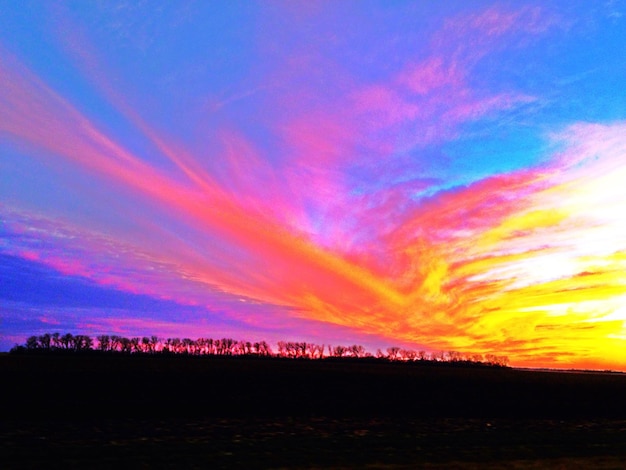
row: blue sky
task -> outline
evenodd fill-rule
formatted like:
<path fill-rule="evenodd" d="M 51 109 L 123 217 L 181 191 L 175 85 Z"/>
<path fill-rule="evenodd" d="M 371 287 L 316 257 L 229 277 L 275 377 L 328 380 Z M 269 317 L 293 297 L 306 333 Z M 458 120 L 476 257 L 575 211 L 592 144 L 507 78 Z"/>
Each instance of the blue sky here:
<path fill-rule="evenodd" d="M 26 335 L 57 329 L 99 334 L 110 330 L 129 335 L 232 336 L 250 339 L 361 343 L 371 349 L 392 344 L 431 350 L 456 349 L 467 353 L 496 351 L 523 365 L 604 366 L 601 358 L 623 349 L 626 293 L 622 270 L 621 173 L 626 94 L 624 2 L 378 2 L 0 2 L 0 254 L 2 261 L 0 348 L 6 350 Z M 572 291 L 581 296 L 574 305 L 559 293 Z M 608 365 L 621 368 L 626 358 L 621 353 Z"/>

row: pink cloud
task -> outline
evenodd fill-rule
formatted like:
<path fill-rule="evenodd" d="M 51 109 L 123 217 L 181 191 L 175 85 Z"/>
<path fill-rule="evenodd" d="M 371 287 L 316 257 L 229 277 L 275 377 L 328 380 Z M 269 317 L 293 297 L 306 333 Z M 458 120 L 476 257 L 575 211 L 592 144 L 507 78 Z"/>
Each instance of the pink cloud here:
<path fill-rule="evenodd" d="M 498 5 L 479 12 L 463 15 L 446 20 L 442 29 L 433 37 L 433 43 L 436 47 L 445 49 L 451 47 L 458 53 L 463 53 L 467 59 L 480 57 L 488 50 L 499 45 L 498 40 L 507 35 L 520 32 L 526 34 L 537 35 L 546 32 L 549 28 L 562 22 L 557 15 L 545 8 L 534 6 L 524 6 L 516 10 L 504 9 Z M 455 39 L 462 38 L 461 42 Z"/>
<path fill-rule="evenodd" d="M 536 99 L 513 91 L 494 94 L 487 90 L 478 89 L 466 79 L 478 61 L 498 46 L 497 39 L 506 34 L 516 32 L 533 35 L 542 33 L 554 20 L 539 9 L 525 9 L 510 11 L 493 8 L 477 14 L 462 16 L 447 21 L 439 33 L 435 35 L 423 58 L 408 64 L 385 81 L 364 85 L 351 91 L 345 108 L 354 110 L 353 118 L 366 132 L 355 139 L 387 154 L 454 138 L 460 124 L 523 105 Z"/>
<path fill-rule="evenodd" d="M 356 106 L 356 110 L 369 116 L 371 115 L 369 124 L 375 128 L 393 126 L 414 119 L 418 117 L 423 118 L 428 112 L 423 111 L 419 105 L 410 102 L 405 98 L 396 90 L 390 87 L 381 85 L 375 85 L 364 88 L 358 91 L 353 94 L 353 100 Z"/>
<path fill-rule="evenodd" d="M 436 89 L 447 86 L 456 87 L 463 86 L 465 81 L 465 74 L 456 63 L 445 64 L 442 56 L 434 56 L 420 63 L 408 66 L 406 70 L 400 73 L 398 79 L 398 83 L 404 86 L 410 91 L 418 95 L 425 95 Z"/>
<path fill-rule="evenodd" d="M 470 30 L 474 30 L 483 35 L 490 36 L 500 36 L 514 27 L 519 24 L 519 20 L 523 13 L 518 11 L 514 12 L 499 10 L 496 6 L 480 13 L 454 21 L 449 22 L 450 29 L 461 26 Z"/>
<path fill-rule="evenodd" d="M 458 123 L 479 118 L 491 112 L 495 112 L 510 109 L 522 104 L 526 104 L 537 100 L 533 97 L 524 95 L 506 94 L 500 94 L 482 99 L 470 100 L 461 103 L 457 106 L 454 106 L 443 114 L 444 119 L 453 123 Z"/>
<path fill-rule="evenodd" d="M 540 15 L 529 10 L 512 14 L 495 9 L 455 20 L 460 32 L 454 40 L 445 37 L 452 22 L 424 56 L 376 83 L 351 84 L 322 96 L 317 107 L 312 106 L 319 94 L 299 103 L 285 98 L 279 114 L 268 119 L 282 144 L 280 154 L 269 157 L 240 131 L 220 129 L 211 155 L 218 163 L 212 166 L 151 127 L 110 90 L 115 106 L 146 137 L 169 165 L 152 165 L 106 134 L 98 125 L 18 63 L 0 55 L 0 99 L 8 105 L 0 109 L 0 128 L 8 139 L 37 149 L 32 158 L 74 169 L 77 175 L 89 175 L 112 190 L 131 195 L 153 214 L 136 211 L 127 217 L 145 237 L 138 241 L 121 227 L 112 239 L 93 238 L 86 230 L 77 230 L 74 238 L 64 239 L 51 230 L 36 237 L 47 242 L 38 248 L 28 245 L 15 250 L 22 257 L 43 262 L 64 274 L 83 276 L 101 284 L 191 305 L 223 308 L 226 317 L 252 326 L 296 324 L 299 318 L 345 328 L 416 343 L 431 342 L 441 348 L 504 347 L 526 355 L 516 338 L 523 337 L 536 351 L 548 351 L 550 335 L 538 339 L 538 332 L 549 330 L 545 304 L 563 302 L 562 292 L 577 293 L 579 279 L 569 279 L 557 255 L 600 256 L 595 247 L 608 245 L 614 253 L 623 253 L 621 244 L 607 241 L 625 240 L 622 222 L 606 206 L 623 200 L 622 180 L 624 128 L 578 125 L 564 133 L 567 149 L 552 165 L 501 175 L 426 197 L 419 193 L 430 188 L 431 179 L 400 179 L 402 169 L 395 172 L 384 168 L 396 151 L 402 154 L 415 147 L 452 138 L 460 124 L 530 102 L 533 98 L 521 94 L 478 89 L 465 80 L 474 64 L 510 31 L 540 31 L 539 20 L 531 27 L 521 24 Z M 178 323 L 118 318 L 101 326 L 126 331 L 149 328 L 164 332 L 187 331 Z M 391 181 L 396 185 L 383 191 L 374 187 L 353 195 L 346 180 L 356 160 L 384 187 Z M 606 300 L 622 287 L 612 277 L 622 269 L 607 268 L 604 290 L 594 286 L 586 292 L 593 301 Z M 605 157 L 601 164 L 588 164 L 595 153 Z M 528 276 L 527 286 L 519 284 L 520 272 Z M 572 337 L 581 332 L 558 326 Z M 541 273 L 532 272 L 540 261 Z M 619 255 L 612 263 L 621 267 Z"/>
<path fill-rule="evenodd" d="M 39 317 L 39 321 L 40 321 L 45 324 L 54 325 L 62 325 L 62 322 L 56 318 L 53 317 L 49 315 L 43 315 Z"/>

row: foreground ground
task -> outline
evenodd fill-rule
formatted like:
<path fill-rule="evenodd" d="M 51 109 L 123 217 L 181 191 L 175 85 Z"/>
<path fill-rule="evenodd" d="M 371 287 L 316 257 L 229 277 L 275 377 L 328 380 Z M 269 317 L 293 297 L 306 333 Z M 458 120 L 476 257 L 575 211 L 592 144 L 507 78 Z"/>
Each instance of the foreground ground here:
<path fill-rule="evenodd" d="M 621 468 L 626 460 L 626 376 L 617 374 L 568 374 L 495 369 L 464 368 L 358 362 L 324 362 L 213 358 L 0 356 L 0 367 L 6 399 L 0 415 L 0 449 L 4 468 L 139 466 L 149 468 Z"/>
<path fill-rule="evenodd" d="M 567 421 L 539 420 L 401 419 L 312 418 L 290 419 L 281 418 L 271 420 L 219 419 L 167 419 L 96 420 L 61 422 L 24 421 L 3 423 L 0 438 L 3 449 L 3 468 L 112 468 L 117 466 L 150 468 L 457 468 L 623 468 L 626 461 L 626 421 L 595 420 L 575 420 Z"/>

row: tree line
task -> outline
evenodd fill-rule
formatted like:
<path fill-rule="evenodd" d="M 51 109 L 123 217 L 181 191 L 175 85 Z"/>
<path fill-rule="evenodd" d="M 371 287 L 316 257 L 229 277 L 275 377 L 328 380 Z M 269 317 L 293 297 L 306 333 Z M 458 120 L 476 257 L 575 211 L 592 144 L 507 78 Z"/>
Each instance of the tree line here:
<path fill-rule="evenodd" d="M 374 355 L 361 345 L 328 345 L 305 342 L 279 341 L 275 352 L 266 341 L 253 342 L 224 338 L 220 339 L 206 338 L 173 338 L 161 339 L 156 336 L 128 337 L 113 335 L 97 335 L 94 340 L 87 335 L 55 332 L 29 336 L 24 344 L 14 346 L 10 353 L 39 352 L 76 352 L 99 351 L 103 353 L 146 354 L 172 354 L 202 356 L 251 356 L 302 359 L 346 358 L 372 358 L 390 361 L 415 362 L 413 361 L 488 365 L 492 366 L 507 367 L 509 362 L 507 357 L 493 354 L 465 354 L 455 351 L 434 352 L 420 351 L 392 346 L 383 351 L 379 348 Z"/>

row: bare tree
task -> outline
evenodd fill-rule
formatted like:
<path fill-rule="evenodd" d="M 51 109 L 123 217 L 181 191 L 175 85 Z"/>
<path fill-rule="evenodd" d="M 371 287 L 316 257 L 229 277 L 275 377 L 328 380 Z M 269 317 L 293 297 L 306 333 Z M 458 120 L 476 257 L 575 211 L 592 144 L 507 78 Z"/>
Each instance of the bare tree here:
<path fill-rule="evenodd" d="M 125 353 L 129 353 L 132 351 L 133 347 L 131 340 L 125 337 L 119 337 L 120 349 L 121 352 Z"/>
<path fill-rule="evenodd" d="M 98 342 L 98 344 L 97 349 L 101 351 L 109 351 L 111 346 L 111 339 L 109 335 L 100 335 L 95 337 Z"/>
<path fill-rule="evenodd" d="M 230 338 L 222 338 L 220 341 L 220 347 L 222 355 L 232 355 L 234 347 L 237 343 L 234 339 Z"/>
<path fill-rule="evenodd" d="M 497 356 L 494 354 L 486 354 L 485 357 L 486 362 L 491 365 L 496 365 L 498 360 Z"/>
<path fill-rule="evenodd" d="M 473 362 L 479 363 L 483 361 L 483 356 L 480 354 L 473 354 L 472 356 L 471 354 L 470 360 Z"/>
<path fill-rule="evenodd" d="M 410 349 L 401 349 L 399 353 L 400 357 L 408 361 L 414 361 L 417 357 L 417 351 Z"/>
<path fill-rule="evenodd" d="M 311 344 L 310 346 L 311 356 L 312 358 L 316 358 L 321 359 L 324 355 L 325 345 Z"/>
<path fill-rule="evenodd" d="M 26 349 L 30 350 L 39 349 L 39 344 L 38 337 L 36 336 L 31 336 L 27 338 L 26 343 L 25 345 Z"/>
<path fill-rule="evenodd" d="M 51 335 L 48 333 L 42 334 L 44 335 L 39 336 L 38 340 L 41 348 L 46 350 L 50 350 L 51 348 Z"/>
<path fill-rule="evenodd" d="M 391 360 L 397 360 L 400 352 L 400 348 L 398 347 L 388 347 L 386 351 L 387 351 L 387 357 Z"/>
<path fill-rule="evenodd" d="M 247 341 L 238 341 L 234 347 L 234 351 L 236 351 L 236 354 L 243 355 L 251 355 L 253 352 L 253 345 L 251 342 Z"/>
<path fill-rule="evenodd" d="M 70 333 L 66 333 L 60 338 L 60 342 L 61 344 L 63 349 L 70 349 L 74 347 L 74 338 L 72 334 Z"/>
<path fill-rule="evenodd" d="M 449 362 L 459 362 L 463 360 L 463 354 L 457 351 L 449 351 L 444 353 L 444 358 Z"/>
<path fill-rule="evenodd" d="M 297 356 L 297 352 L 295 343 L 290 341 L 291 342 L 286 342 L 286 351 L 287 357 L 293 358 Z"/>
<path fill-rule="evenodd" d="M 430 360 L 433 361 L 438 362 L 442 362 L 445 360 L 445 356 L 443 352 L 432 352 L 430 355 Z"/>
<path fill-rule="evenodd" d="M 134 337 L 130 339 L 131 348 L 132 352 L 137 353 L 142 351 L 141 344 L 141 339 L 138 337 Z"/>
<path fill-rule="evenodd" d="M 302 358 L 310 358 L 311 356 L 311 346 L 313 345 L 305 342 L 295 342 L 297 343 L 293 343 L 294 347 L 295 355 L 295 357 Z"/>
<path fill-rule="evenodd" d="M 174 352 L 172 353 L 177 353 L 181 352 L 180 350 L 181 344 L 181 340 L 178 338 L 167 338 L 165 343 L 169 351 Z"/>
<path fill-rule="evenodd" d="M 141 338 L 141 348 L 142 352 L 149 353 L 155 353 L 158 342 L 158 337 L 154 336 L 149 337 L 145 336 Z"/>
<path fill-rule="evenodd" d="M 93 348 L 93 339 L 88 335 L 82 335 L 82 346 L 84 350 L 92 350 Z"/>
<path fill-rule="evenodd" d="M 490 365 L 504 367 L 508 366 L 509 362 L 509 360 L 507 356 L 498 356 L 494 354 L 489 354 L 485 355 L 485 357 L 486 362 Z"/>
<path fill-rule="evenodd" d="M 193 348 L 194 342 L 192 339 L 188 338 L 183 338 L 181 342 L 184 350 L 187 354 L 192 354 L 193 352 Z"/>
<path fill-rule="evenodd" d="M 113 351 L 121 351 L 122 347 L 122 339 L 120 336 L 116 335 L 112 335 L 111 337 L 111 341 L 110 350 Z"/>
<path fill-rule="evenodd" d="M 348 348 L 348 352 L 355 358 L 364 357 L 366 352 L 364 347 L 360 345 L 353 345 Z"/>
<path fill-rule="evenodd" d="M 244 341 L 237 341 L 233 348 L 233 353 L 236 355 L 245 355 L 246 350 Z"/>
<path fill-rule="evenodd" d="M 270 347 L 268 343 L 264 341 L 260 341 L 262 342 L 257 342 L 253 344 L 254 353 L 260 356 L 268 356 L 272 355 L 272 352 Z"/>

